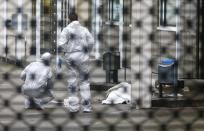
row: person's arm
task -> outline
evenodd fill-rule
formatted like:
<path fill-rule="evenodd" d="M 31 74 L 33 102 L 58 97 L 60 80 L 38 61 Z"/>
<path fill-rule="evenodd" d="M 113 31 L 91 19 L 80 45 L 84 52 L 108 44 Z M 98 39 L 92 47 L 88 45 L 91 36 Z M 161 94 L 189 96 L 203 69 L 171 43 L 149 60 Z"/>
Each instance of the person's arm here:
<path fill-rule="evenodd" d="M 69 32 L 67 28 L 67 27 L 63 29 L 60 35 L 60 37 L 57 43 L 57 53 L 58 53 L 56 61 L 56 70 L 57 74 L 60 74 L 61 72 L 61 68 L 62 60 L 61 56 L 64 55 L 62 53 L 66 51 L 66 47 L 64 46 L 67 44 L 69 37 L 68 39 Z"/>
<path fill-rule="evenodd" d="M 26 77 L 26 73 L 25 70 L 23 70 L 20 76 L 23 81 L 25 81 Z"/>
<path fill-rule="evenodd" d="M 50 67 L 48 75 L 47 84 L 48 89 L 52 89 L 53 87 L 53 85 L 52 72 Z"/>
<path fill-rule="evenodd" d="M 26 78 L 26 74 L 29 67 L 29 64 L 21 73 L 20 77 L 24 82 Z"/>
<path fill-rule="evenodd" d="M 65 49 L 65 45 L 68 41 L 68 38 L 69 32 L 67 28 L 64 28 L 61 33 L 60 36 L 60 37 L 57 43 L 58 49 L 58 53 L 60 53 Z"/>

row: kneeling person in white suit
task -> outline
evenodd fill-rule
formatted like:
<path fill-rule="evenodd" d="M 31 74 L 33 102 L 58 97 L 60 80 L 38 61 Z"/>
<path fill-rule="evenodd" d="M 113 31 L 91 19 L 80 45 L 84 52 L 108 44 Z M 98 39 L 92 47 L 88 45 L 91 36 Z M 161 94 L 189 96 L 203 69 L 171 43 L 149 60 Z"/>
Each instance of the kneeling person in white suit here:
<path fill-rule="evenodd" d="M 51 89 L 53 88 L 52 83 L 52 72 L 50 66 L 51 58 L 51 54 L 47 52 L 42 55 L 40 60 L 39 61 L 30 63 L 22 72 L 21 75 L 21 79 L 24 80 L 24 83 L 22 87 L 23 94 L 26 96 L 25 104 L 25 108 L 28 109 L 42 109 L 42 105 L 45 104 L 46 104 L 52 100 L 54 98 L 52 94 Z"/>

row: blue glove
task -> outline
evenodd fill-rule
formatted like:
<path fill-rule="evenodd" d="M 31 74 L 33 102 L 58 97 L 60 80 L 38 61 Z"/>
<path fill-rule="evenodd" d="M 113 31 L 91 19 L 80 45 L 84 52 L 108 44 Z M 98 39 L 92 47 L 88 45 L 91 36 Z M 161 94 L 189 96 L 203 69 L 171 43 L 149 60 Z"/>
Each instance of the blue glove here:
<path fill-rule="evenodd" d="M 56 69 L 57 73 L 61 73 L 62 64 L 62 60 L 58 57 L 56 61 Z"/>

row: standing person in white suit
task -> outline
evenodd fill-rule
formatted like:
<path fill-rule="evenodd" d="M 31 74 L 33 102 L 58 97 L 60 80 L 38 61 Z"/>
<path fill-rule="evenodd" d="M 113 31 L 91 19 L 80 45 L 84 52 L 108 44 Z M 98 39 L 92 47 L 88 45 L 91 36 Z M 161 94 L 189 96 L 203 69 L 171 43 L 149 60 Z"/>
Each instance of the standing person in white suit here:
<path fill-rule="evenodd" d="M 51 58 L 51 54 L 47 52 L 42 55 L 39 61 L 33 62 L 28 65 L 22 72 L 21 74 L 21 78 L 24 82 L 23 86 L 22 87 L 23 94 L 26 96 L 25 104 L 25 108 L 28 109 L 42 109 L 42 105 L 46 104 L 52 100 L 54 98 L 52 93 L 51 90 L 53 88 L 52 79 L 52 72 L 50 66 Z"/>
<path fill-rule="evenodd" d="M 82 107 L 83 112 L 92 112 L 91 101 L 90 85 L 89 78 L 89 56 L 92 49 L 93 48 L 94 40 L 91 34 L 88 30 L 88 29 L 84 27 L 79 23 L 77 14 L 73 13 L 71 13 L 70 15 L 69 13 L 69 18 L 70 24 L 66 26 L 63 30 L 60 35 L 60 38 L 58 42 L 58 52 L 62 54 L 62 59 L 66 65 L 68 74 L 68 87 L 67 85 L 69 95 L 67 100 L 66 98 L 64 102 L 64 103 L 68 108 L 71 112 L 78 112 L 80 108 L 80 100 L 78 97 L 78 90 L 80 90 L 81 99 Z"/>

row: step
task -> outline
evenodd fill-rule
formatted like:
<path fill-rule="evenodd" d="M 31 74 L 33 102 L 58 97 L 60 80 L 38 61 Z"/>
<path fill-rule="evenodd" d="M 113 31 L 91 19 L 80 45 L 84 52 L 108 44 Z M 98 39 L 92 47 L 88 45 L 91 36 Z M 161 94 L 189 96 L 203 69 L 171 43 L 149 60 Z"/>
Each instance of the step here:
<path fill-rule="evenodd" d="M 180 98 L 182 99 L 168 98 L 154 98 L 156 99 L 152 99 L 152 107 L 166 107 L 170 108 L 181 107 L 197 107 L 204 106 L 204 99 L 186 99 Z"/>

